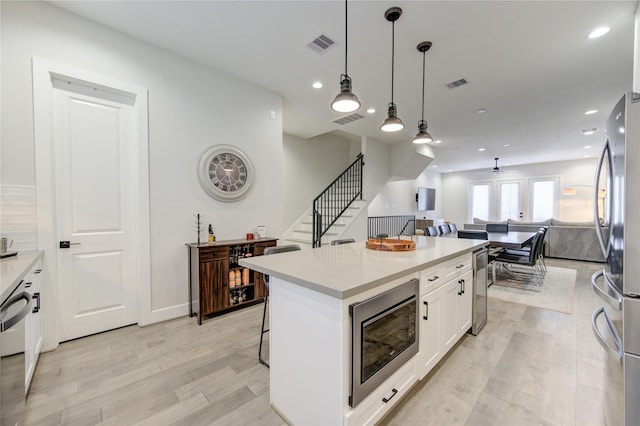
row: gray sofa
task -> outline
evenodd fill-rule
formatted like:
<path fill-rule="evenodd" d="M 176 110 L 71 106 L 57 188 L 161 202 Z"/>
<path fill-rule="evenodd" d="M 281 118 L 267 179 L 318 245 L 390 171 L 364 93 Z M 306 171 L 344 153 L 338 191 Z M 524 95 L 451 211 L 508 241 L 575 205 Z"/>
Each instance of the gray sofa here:
<path fill-rule="evenodd" d="M 524 222 L 511 220 L 504 222 L 490 222 L 474 219 L 474 224 L 464 224 L 464 229 L 469 229 L 484 230 L 486 223 L 509 223 L 509 231 L 533 232 L 543 226 L 549 228 L 545 240 L 545 256 L 549 257 L 598 262 L 604 262 L 604 257 L 598 240 L 593 222 L 568 222 L 555 219 L 551 219 L 541 222 Z"/>

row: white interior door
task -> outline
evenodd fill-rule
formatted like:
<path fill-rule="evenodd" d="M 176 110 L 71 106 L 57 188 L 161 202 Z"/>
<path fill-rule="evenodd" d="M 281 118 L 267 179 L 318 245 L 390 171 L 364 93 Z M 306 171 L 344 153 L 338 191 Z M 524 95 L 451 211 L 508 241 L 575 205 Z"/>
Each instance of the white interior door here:
<path fill-rule="evenodd" d="M 131 324 L 137 323 L 137 280 L 135 186 L 135 154 L 136 144 L 134 100 L 80 84 L 54 80 L 54 128 L 55 220 L 58 240 L 70 242 L 69 248 L 59 248 L 57 257 L 59 312 L 59 340 L 63 341 Z"/>

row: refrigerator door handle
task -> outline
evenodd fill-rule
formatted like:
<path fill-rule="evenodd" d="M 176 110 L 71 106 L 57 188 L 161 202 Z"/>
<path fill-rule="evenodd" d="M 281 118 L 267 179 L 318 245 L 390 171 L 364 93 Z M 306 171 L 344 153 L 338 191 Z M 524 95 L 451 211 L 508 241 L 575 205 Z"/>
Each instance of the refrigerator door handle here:
<path fill-rule="evenodd" d="M 592 275 L 591 280 L 592 288 L 595 293 L 604 301 L 612 307 L 618 311 L 622 311 L 622 297 L 615 288 L 613 288 L 606 278 L 603 279 L 604 283 L 608 288 L 611 292 L 607 292 L 600 287 L 597 283 L 598 278 L 602 277 L 604 274 L 604 270 L 600 270 Z M 610 294 L 613 293 L 617 295 L 617 297 L 614 297 Z"/>
<path fill-rule="evenodd" d="M 595 229 L 605 260 L 608 256 L 607 250 L 608 248 L 605 243 L 601 223 L 600 225 L 599 218 L 600 216 L 598 198 L 599 179 L 604 161 L 605 156 L 609 151 L 609 141 L 608 138 L 598 160 L 594 181 L 593 205 Z"/>
<path fill-rule="evenodd" d="M 604 305 L 595 310 L 592 316 L 592 327 L 595 337 L 603 348 L 611 355 L 612 355 L 618 364 L 622 365 L 623 354 L 621 340 L 614 326 L 605 311 Z M 608 328 L 614 339 L 616 344 L 615 348 L 608 344 L 606 340 L 598 328 L 596 322 L 598 317 L 603 314 Z"/>

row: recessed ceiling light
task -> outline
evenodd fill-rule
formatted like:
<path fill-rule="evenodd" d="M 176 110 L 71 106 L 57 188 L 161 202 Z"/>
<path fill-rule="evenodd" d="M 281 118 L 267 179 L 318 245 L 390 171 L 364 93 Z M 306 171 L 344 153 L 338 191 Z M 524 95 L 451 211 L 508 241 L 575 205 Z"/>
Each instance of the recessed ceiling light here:
<path fill-rule="evenodd" d="M 591 155 L 585 155 L 582 157 L 587 158 L 591 157 L 589 156 Z"/>
<path fill-rule="evenodd" d="M 312 88 L 319 89 L 323 87 L 323 84 L 319 81 L 317 81 L 312 84 Z"/>
<path fill-rule="evenodd" d="M 596 109 L 592 110 L 589 110 L 584 113 L 586 115 L 590 115 L 594 114 L 598 112 L 598 110 L 594 110 Z"/>
<path fill-rule="evenodd" d="M 432 165 L 433 168 L 437 168 L 438 166 L 434 164 L 435 165 Z"/>
<path fill-rule="evenodd" d="M 481 152 L 486 150 L 486 148 L 479 148 L 478 151 L 482 151 Z"/>
<path fill-rule="evenodd" d="M 507 147 L 511 146 L 509 145 L 511 144 L 505 144 L 502 146 Z"/>
<path fill-rule="evenodd" d="M 367 111 L 367 113 L 372 114 L 376 112 L 375 108 L 369 108 Z"/>
<path fill-rule="evenodd" d="M 593 128 L 591 129 L 587 129 L 581 130 L 581 133 L 584 135 L 591 135 L 595 133 L 598 129 L 597 128 Z"/>
<path fill-rule="evenodd" d="M 583 149 L 589 149 L 593 147 L 591 145 L 587 145 L 583 147 L 585 148 Z"/>
<path fill-rule="evenodd" d="M 453 170 L 451 169 L 449 169 L 448 172 L 453 172 Z"/>
<path fill-rule="evenodd" d="M 588 38 L 592 39 L 600 37 L 606 34 L 610 31 L 609 27 L 604 26 L 595 29 L 589 34 Z"/>
<path fill-rule="evenodd" d="M 482 109 L 478 109 L 477 112 L 478 114 L 482 114 L 486 112 L 487 110 L 484 108 L 480 108 Z"/>
<path fill-rule="evenodd" d="M 437 144 L 441 144 L 442 142 L 442 140 L 435 140 L 434 143 Z"/>

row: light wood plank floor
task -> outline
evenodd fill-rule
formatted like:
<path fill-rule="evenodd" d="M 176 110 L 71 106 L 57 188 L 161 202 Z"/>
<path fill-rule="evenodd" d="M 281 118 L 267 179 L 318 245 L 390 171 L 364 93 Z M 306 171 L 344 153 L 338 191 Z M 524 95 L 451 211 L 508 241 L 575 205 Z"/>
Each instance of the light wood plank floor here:
<path fill-rule="evenodd" d="M 183 318 L 143 328 L 133 326 L 61 344 L 55 352 L 42 353 L 27 401 L 26 425 L 140 424 L 155 425 L 175 424 L 182 425 L 279 425 L 285 423 L 269 406 L 268 370 L 256 360 L 263 306 L 257 306 L 208 320 L 198 327 L 194 318 Z M 449 356 L 408 394 L 382 423 L 390 425 L 604 425 L 601 413 L 603 353 L 592 335 L 590 324 L 591 312 L 600 304 L 590 288 L 590 275 L 602 265 L 549 259 L 549 265 L 576 268 L 578 272 L 573 314 L 568 315 L 526 306 L 489 299 L 489 322 L 477 337 L 467 335 Z"/>

